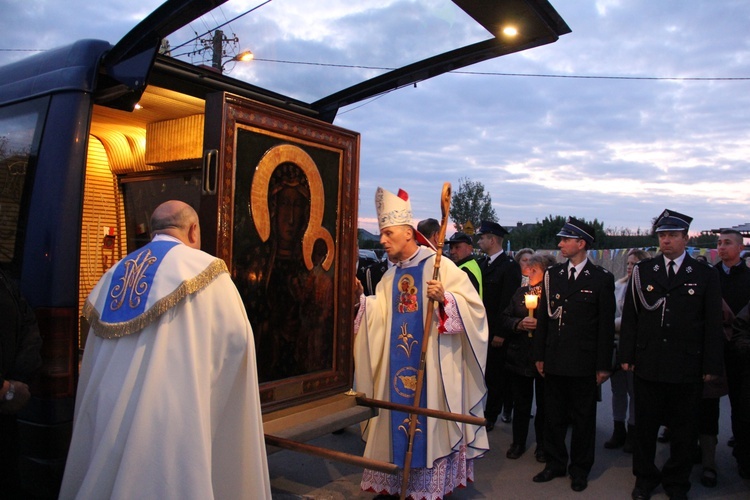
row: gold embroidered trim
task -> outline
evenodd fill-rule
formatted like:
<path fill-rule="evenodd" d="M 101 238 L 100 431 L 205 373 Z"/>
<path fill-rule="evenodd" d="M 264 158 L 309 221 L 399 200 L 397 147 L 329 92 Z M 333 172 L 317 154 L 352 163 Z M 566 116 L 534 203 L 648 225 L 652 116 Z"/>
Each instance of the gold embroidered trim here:
<path fill-rule="evenodd" d="M 220 259 L 216 259 L 207 268 L 194 278 L 182 282 L 173 292 L 156 302 L 151 308 L 132 320 L 118 323 L 105 323 L 100 321 L 99 313 L 88 299 L 83 308 L 82 314 L 89 322 L 97 337 L 107 339 L 120 338 L 140 331 L 183 300 L 189 295 L 196 293 L 206 287 L 220 275 L 228 272 L 225 262 Z"/>

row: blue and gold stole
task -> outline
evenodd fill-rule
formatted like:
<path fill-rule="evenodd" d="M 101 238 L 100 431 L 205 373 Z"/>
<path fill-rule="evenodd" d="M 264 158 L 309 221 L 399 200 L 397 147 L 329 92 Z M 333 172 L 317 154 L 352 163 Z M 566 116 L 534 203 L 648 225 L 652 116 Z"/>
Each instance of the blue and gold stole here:
<path fill-rule="evenodd" d="M 149 244 L 125 257 L 114 270 L 109 289 L 107 302 L 101 314 L 101 321 L 107 323 L 122 323 L 137 317 L 144 312 L 152 286 L 155 275 L 166 254 L 179 243 L 172 241 L 156 241 Z"/>
<path fill-rule="evenodd" d="M 417 376 L 424 334 L 424 328 L 422 311 L 424 290 L 420 290 L 425 259 L 418 266 L 407 268 L 396 268 L 393 290 L 393 301 L 394 307 L 390 340 L 390 374 L 391 384 L 390 397 L 392 402 L 413 406 L 416 390 Z M 405 455 L 408 445 L 409 415 L 403 412 L 391 411 L 393 463 L 403 468 Z M 426 429 L 424 416 L 419 416 L 412 449 L 412 467 L 426 467 Z M 426 407 L 426 373 L 419 402 L 421 407 Z"/>

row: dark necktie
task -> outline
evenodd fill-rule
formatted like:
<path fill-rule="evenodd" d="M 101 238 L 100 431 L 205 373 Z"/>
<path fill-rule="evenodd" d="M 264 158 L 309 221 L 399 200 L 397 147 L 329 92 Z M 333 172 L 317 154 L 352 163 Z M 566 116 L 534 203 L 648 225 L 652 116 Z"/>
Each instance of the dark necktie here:
<path fill-rule="evenodd" d="M 667 265 L 668 265 L 668 272 L 667 272 L 670 283 L 673 279 L 675 275 L 674 266 L 675 265 L 674 261 L 670 260 Z"/>
<path fill-rule="evenodd" d="M 576 269 L 575 267 L 571 267 L 570 271 L 569 280 L 569 287 L 571 287 L 574 285 L 575 281 L 575 277 Z"/>

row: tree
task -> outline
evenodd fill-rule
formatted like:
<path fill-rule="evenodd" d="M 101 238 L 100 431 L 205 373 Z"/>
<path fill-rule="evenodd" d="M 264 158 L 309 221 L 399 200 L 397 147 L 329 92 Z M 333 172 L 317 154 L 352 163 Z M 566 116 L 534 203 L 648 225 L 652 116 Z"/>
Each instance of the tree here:
<path fill-rule="evenodd" d="M 477 229 L 482 219 L 497 222 L 497 215 L 491 204 L 491 196 L 485 192 L 483 184 L 477 181 L 472 181 L 468 178 L 459 178 L 459 189 L 453 193 L 450 211 L 451 218 L 457 231 L 464 231 L 465 222 L 470 222 Z"/>
<path fill-rule="evenodd" d="M 696 236 L 689 238 L 688 245 L 700 248 L 716 248 L 718 240 L 718 235 L 713 233 L 709 231 L 702 231 L 699 236 Z"/>
<path fill-rule="evenodd" d="M 549 215 L 536 224 L 514 229 L 507 238 L 511 243 L 511 247 L 515 250 L 526 247 L 536 249 L 556 249 L 559 241 L 557 235 L 562 228 L 566 221 L 566 217 L 558 215 L 557 216 Z M 591 248 L 607 248 L 607 237 L 604 230 L 604 224 L 596 219 L 589 221 L 579 217 L 575 217 L 591 226 L 595 232 L 595 241 Z"/>

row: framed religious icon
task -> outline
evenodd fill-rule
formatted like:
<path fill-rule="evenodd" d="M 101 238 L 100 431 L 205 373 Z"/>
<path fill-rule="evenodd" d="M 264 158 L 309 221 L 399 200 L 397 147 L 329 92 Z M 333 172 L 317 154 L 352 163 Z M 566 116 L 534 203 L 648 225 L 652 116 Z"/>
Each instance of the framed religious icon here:
<path fill-rule="evenodd" d="M 204 195 L 200 204 L 203 229 L 204 247 L 226 261 L 244 303 L 254 333 L 261 399 L 265 412 L 350 389 L 354 370 L 351 357 L 354 311 L 354 284 L 357 256 L 357 203 L 359 134 L 310 118 L 226 94 L 207 100 L 205 147 L 216 144 L 215 195 Z"/>

